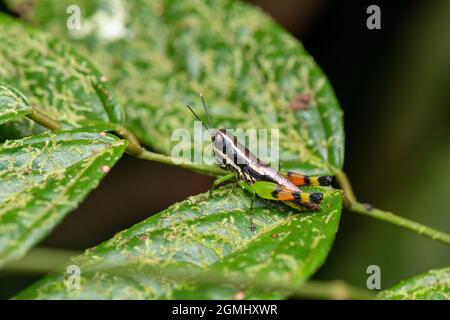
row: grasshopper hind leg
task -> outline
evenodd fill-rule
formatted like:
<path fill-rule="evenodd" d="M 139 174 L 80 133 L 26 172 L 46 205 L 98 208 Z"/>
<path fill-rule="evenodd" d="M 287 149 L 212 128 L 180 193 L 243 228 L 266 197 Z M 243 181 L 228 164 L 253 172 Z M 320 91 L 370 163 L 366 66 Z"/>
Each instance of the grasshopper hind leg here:
<path fill-rule="evenodd" d="M 333 182 L 333 177 L 331 176 L 310 176 L 290 171 L 280 173 L 284 176 L 294 184 L 294 185 L 299 186 L 331 186 Z"/>
<path fill-rule="evenodd" d="M 289 206 L 295 209 L 300 212 L 307 212 L 316 211 L 320 211 L 321 208 L 320 204 L 316 203 L 302 203 L 295 201 L 286 201 L 285 203 Z"/>

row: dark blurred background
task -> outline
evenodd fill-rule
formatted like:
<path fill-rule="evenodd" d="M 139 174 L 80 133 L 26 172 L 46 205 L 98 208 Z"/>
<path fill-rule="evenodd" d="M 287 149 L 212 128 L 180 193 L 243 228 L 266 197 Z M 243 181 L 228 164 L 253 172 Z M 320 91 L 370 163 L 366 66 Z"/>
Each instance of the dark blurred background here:
<path fill-rule="evenodd" d="M 450 233 L 450 1 L 401 1 L 271 0 L 253 0 L 252 2 L 270 14 L 293 35 L 299 39 L 321 67 L 331 82 L 345 114 L 346 148 L 345 170 L 349 176 L 359 199 L 433 227 Z M 76 211 L 72 212 L 41 245 L 49 247 L 78 250 L 93 246 L 130 226 L 188 196 L 208 190 L 211 183 L 209 179 L 184 170 L 139 160 L 126 156 L 113 169 L 100 185 Z M 427 270 L 450 265 L 450 249 L 441 244 L 391 225 L 349 212 L 344 212 L 337 238 L 328 260 L 314 279 L 341 279 L 357 286 L 366 287 L 367 267 L 374 264 L 381 267 L 383 289 L 405 278 Z M 16 274 L 0 274 L 1 289 L 0 298 L 7 298 L 39 277 Z M 370 30 L 366 28 L 367 6 L 375 4 L 381 8 L 381 30 Z"/>

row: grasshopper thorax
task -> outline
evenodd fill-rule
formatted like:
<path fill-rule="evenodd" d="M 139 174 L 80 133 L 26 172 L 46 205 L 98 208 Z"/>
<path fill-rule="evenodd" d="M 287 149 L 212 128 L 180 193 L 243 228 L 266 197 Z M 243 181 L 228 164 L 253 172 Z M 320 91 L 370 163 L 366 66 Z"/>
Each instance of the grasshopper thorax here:
<path fill-rule="evenodd" d="M 211 138 L 213 146 L 213 153 L 216 161 L 219 166 L 224 169 L 239 169 L 238 162 L 239 161 L 241 165 L 246 163 L 245 159 L 239 156 L 239 147 L 236 137 L 226 131 L 226 129 L 214 129 L 211 133 Z"/>
<path fill-rule="evenodd" d="M 245 179 L 247 182 L 252 183 L 256 181 L 258 177 L 258 168 L 262 169 L 267 167 L 260 160 L 243 145 L 238 140 L 236 136 L 224 129 L 218 129 L 211 132 L 211 137 L 213 145 L 213 151 L 216 162 L 222 169 L 234 171 L 240 179 Z"/>

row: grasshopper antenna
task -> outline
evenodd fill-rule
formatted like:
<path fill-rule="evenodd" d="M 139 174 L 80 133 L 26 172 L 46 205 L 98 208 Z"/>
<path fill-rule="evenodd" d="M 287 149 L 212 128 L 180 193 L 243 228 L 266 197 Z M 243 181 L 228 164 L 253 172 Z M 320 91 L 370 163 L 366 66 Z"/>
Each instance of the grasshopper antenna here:
<path fill-rule="evenodd" d="M 209 127 L 212 128 L 211 119 L 209 115 L 209 112 L 208 112 L 206 104 L 202 93 L 200 93 L 200 97 L 205 111 L 206 116 L 208 120 Z"/>
<path fill-rule="evenodd" d="M 197 120 L 201 122 L 204 127 L 211 133 L 210 127 L 207 126 L 200 118 L 193 110 L 189 105 L 186 105 L 186 106 L 197 119 Z"/>
<path fill-rule="evenodd" d="M 189 105 L 186 105 L 186 106 L 197 119 L 198 120 L 201 122 L 202 122 L 203 125 L 209 129 L 203 122 L 200 118 L 193 110 Z"/>

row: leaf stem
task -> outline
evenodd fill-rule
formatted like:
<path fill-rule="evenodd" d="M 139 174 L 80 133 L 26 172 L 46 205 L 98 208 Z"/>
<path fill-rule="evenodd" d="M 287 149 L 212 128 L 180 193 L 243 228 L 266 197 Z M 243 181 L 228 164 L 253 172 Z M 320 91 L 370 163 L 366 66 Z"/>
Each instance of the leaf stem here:
<path fill-rule="evenodd" d="M 144 149 L 142 153 L 136 157 L 147 160 L 154 161 L 178 167 L 189 169 L 202 174 L 212 176 L 217 176 L 226 175 L 227 172 L 215 166 L 211 166 L 202 164 L 196 164 L 185 160 L 180 158 L 175 158 L 161 154 L 149 151 Z"/>
<path fill-rule="evenodd" d="M 341 187 L 344 193 L 344 203 L 346 207 L 351 207 L 352 203 L 356 202 L 356 198 L 353 191 L 351 184 L 348 178 L 344 172 L 343 171 L 339 171 L 335 173 L 335 177 L 337 181 Z"/>
<path fill-rule="evenodd" d="M 114 128 L 114 130 L 118 136 L 128 141 L 127 151 L 134 156 L 138 157 L 142 154 L 144 149 L 141 145 L 139 141 L 133 133 L 125 127 L 119 125 Z M 61 124 L 56 120 L 50 117 L 36 108 L 32 107 L 32 111 L 27 115 L 27 117 L 39 124 L 53 131 L 61 130 Z"/>
<path fill-rule="evenodd" d="M 117 126 L 115 129 L 116 134 L 122 138 L 123 138 L 128 141 L 127 151 L 131 154 L 139 158 L 142 154 L 144 151 L 144 149 L 134 134 L 126 128 L 122 126 Z"/>
<path fill-rule="evenodd" d="M 79 254 L 79 252 L 67 250 L 52 248 L 38 247 L 31 250 L 22 258 L 18 260 L 8 262 L 7 264 L 2 267 L 1 271 L 8 272 L 38 273 L 46 273 L 54 271 L 65 264 L 70 258 Z"/>
<path fill-rule="evenodd" d="M 385 211 L 375 208 L 368 204 L 361 203 L 357 201 L 352 189 L 351 183 L 343 171 L 340 171 L 335 174 L 336 178 L 344 193 L 344 206 L 351 211 L 357 213 L 390 223 L 409 230 L 446 244 L 450 246 L 450 235 L 443 232 L 399 216 L 391 212 Z"/>
<path fill-rule="evenodd" d="M 428 237 L 446 244 L 450 246 L 450 235 L 441 231 L 432 228 L 408 219 L 396 215 L 391 212 L 384 211 L 376 208 L 372 208 L 370 205 L 357 202 L 353 202 L 349 208 L 351 211 L 375 218 L 398 226 Z"/>
<path fill-rule="evenodd" d="M 192 170 L 201 174 L 212 176 L 222 176 L 227 174 L 227 172 L 215 166 L 211 166 L 202 164 L 196 164 L 185 160 L 180 158 L 175 158 L 158 153 L 153 152 L 146 149 L 142 147 L 140 143 L 134 134 L 126 128 L 122 126 L 115 127 L 115 132 L 121 137 L 127 140 L 128 144 L 127 151 L 132 155 L 140 159 L 153 161 L 169 165 L 183 168 Z"/>
<path fill-rule="evenodd" d="M 31 112 L 27 115 L 27 117 L 41 125 L 53 131 L 59 130 L 61 126 L 60 125 L 57 121 L 51 118 L 39 110 L 33 107 Z"/>
<path fill-rule="evenodd" d="M 292 291 L 293 295 L 299 297 L 304 297 L 320 299 L 347 300 L 364 300 L 373 299 L 374 295 L 370 291 L 360 288 L 351 286 L 344 282 L 340 280 L 335 280 L 327 282 L 320 281 L 314 280 L 310 280 L 302 285 L 296 288 Z"/>

